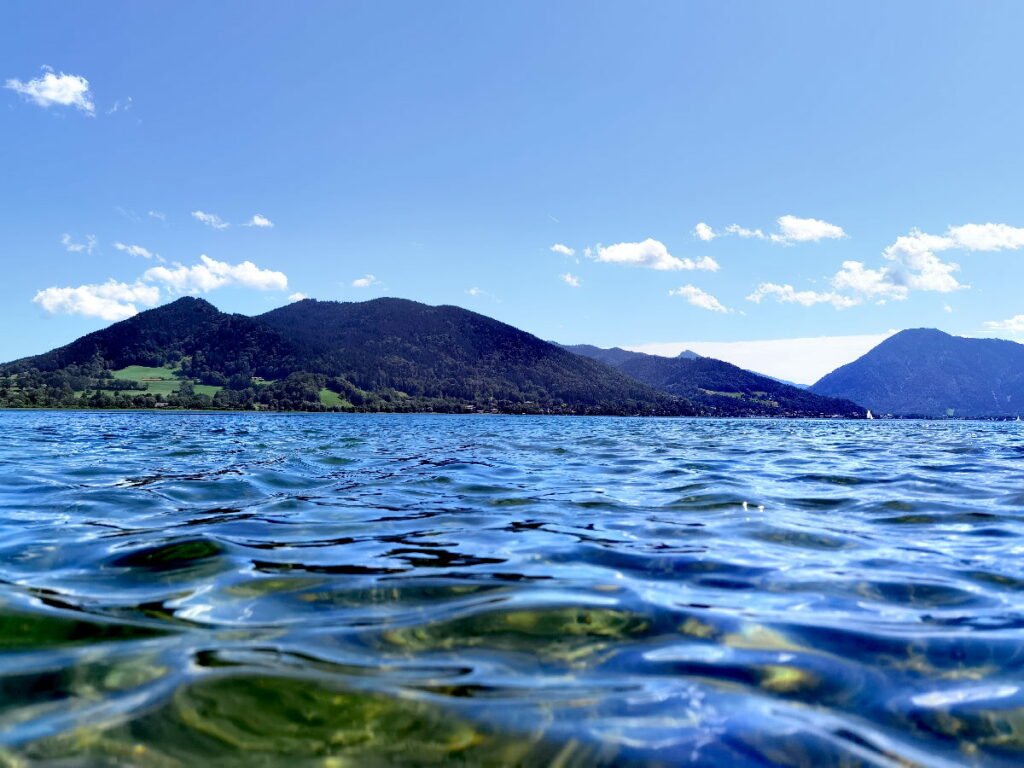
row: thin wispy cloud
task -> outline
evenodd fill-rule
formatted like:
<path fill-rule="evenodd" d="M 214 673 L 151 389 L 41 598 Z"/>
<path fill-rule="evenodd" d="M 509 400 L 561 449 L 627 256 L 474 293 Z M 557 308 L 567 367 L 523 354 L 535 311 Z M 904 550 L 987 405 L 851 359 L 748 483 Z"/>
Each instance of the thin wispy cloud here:
<path fill-rule="evenodd" d="M 97 244 L 97 238 L 93 235 L 86 235 L 84 242 L 76 242 L 70 234 L 65 233 L 61 236 L 60 241 L 66 251 L 74 253 L 85 253 L 91 255 L 95 249 Z"/>
<path fill-rule="evenodd" d="M 15 78 L 7 79 L 4 87 L 22 95 L 29 101 L 41 107 L 62 106 L 75 108 L 90 115 L 96 114 L 88 80 L 82 76 L 56 72 L 45 66 L 44 73 L 40 77 L 25 81 Z"/>
<path fill-rule="evenodd" d="M 151 210 L 148 212 L 148 216 L 163 222 L 166 221 L 167 217 L 165 213 L 157 211 Z"/>
<path fill-rule="evenodd" d="M 146 259 L 163 261 L 162 257 L 157 254 L 150 251 L 143 246 L 126 244 L 119 242 L 114 242 L 114 248 L 133 256 L 138 256 Z"/>
<path fill-rule="evenodd" d="M 221 230 L 230 227 L 229 223 L 221 219 L 218 215 L 197 210 L 190 213 L 197 220 L 215 229 Z"/>
<path fill-rule="evenodd" d="M 732 310 L 723 305 L 716 297 L 693 285 L 685 285 L 669 291 L 669 295 L 681 297 L 690 304 L 699 308 L 714 312 L 725 313 L 733 312 Z"/>
<path fill-rule="evenodd" d="M 568 285 L 577 288 L 581 286 L 580 278 L 569 273 L 559 275 L 560 279 Z"/>
<path fill-rule="evenodd" d="M 764 298 L 771 297 L 781 303 L 798 304 L 804 306 L 827 303 L 839 309 L 851 307 L 859 303 L 856 299 L 841 295 L 835 292 L 819 292 L 808 290 L 798 291 L 790 284 L 760 283 L 751 294 L 747 296 L 747 300 L 759 304 Z"/>
<path fill-rule="evenodd" d="M 802 218 L 791 215 L 783 215 L 776 220 L 778 231 L 766 233 L 761 229 L 744 227 L 738 224 L 729 224 L 721 232 L 717 232 L 705 222 L 698 223 L 694 229 L 694 234 L 698 239 L 707 242 L 724 235 L 730 235 L 742 238 L 763 240 L 785 245 L 792 245 L 798 243 L 819 242 L 823 240 L 840 239 L 848 237 L 842 227 L 819 219 L 811 218 Z"/>
<path fill-rule="evenodd" d="M 803 384 L 811 384 L 837 368 L 856 359 L 896 332 L 891 330 L 884 333 L 864 335 L 811 337 L 749 341 L 711 342 L 693 341 L 657 342 L 628 347 L 632 351 L 674 357 L 684 350 L 691 350 L 702 355 L 726 361 L 750 370 Z"/>
<path fill-rule="evenodd" d="M 133 100 L 130 96 L 123 100 L 116 100 L 110 109 L 106 110 L 106 114 L 114 114 L 119 112 L 128 111 L 132 108 Z"/>
<path fill-rule="evenodd" d="M 1024 333 L 1024 314 L 1019 314 L 1004 320 L 998 321 L 987 321 L 983 324 L 988 329 L 1013 333 L 1016 334 Z"/>
<path fill-rule="evenodd" d="M 556 243 L 550 247 L 550 251 L 564 255 L 568 257 L 572 257 L 575 253 L 574 249 L 560 243 Z"/>

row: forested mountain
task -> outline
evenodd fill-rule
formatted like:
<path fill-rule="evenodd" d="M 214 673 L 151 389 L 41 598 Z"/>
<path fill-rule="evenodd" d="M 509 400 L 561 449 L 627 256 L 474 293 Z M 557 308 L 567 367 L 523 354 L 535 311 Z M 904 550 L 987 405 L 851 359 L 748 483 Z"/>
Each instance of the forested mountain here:
<path fill-rule="evenodd" d="M 865 409 L 850 400 L 825 397 L 746 370 L 720 360 L 684 353 L 674 359 L 617 349 L 603 349 L 587 345 L 566 346 L 571 351 L 609 362 L 623 372 L 659 390 L 685 398 L 704 408 L 710 414 L 728 416 L 830 416 L 864 417 Z"/>
<path fill-rule="evenodd" d="M 221 313 L 205 300 L 184 298 L 113 325 L 51 352 L 0 366 L 0 403 L 5 405 L 249 407 L 314 410 L 467 411 L 692 415 L 698 410 L 686 400 L 659 392 L 601 363 L 572 354 L 513 327 L 457 307 L 434 307 L 398 299 L 381 299 L 360 303 L 300 301 L 256 318 Z"/>
<path fill-rule="evenodd" d="M 885 340 L 860 358 L 828 374 L 810 388 L 818 394 L 854 399 L 876 413 L 900 415 L 978 417 L 1013 417 L 1024 412 L 1024 345 L 1005 340 L 957 337 L 934 329 L 913 329 L 902 331 Z"/>

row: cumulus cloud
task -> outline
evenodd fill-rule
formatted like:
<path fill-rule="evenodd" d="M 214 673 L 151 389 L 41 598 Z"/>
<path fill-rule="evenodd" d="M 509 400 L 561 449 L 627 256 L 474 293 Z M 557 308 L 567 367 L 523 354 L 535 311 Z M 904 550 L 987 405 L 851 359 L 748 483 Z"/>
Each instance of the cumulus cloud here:
<path fill-rule="evenodd" d="M 293 302 L 300 301 L 309 298 L 307 295 L 301 292 L 296 292 L 288 296 L 288 301 Z"/>
<path fill-rule="evenodd" d="M 870 300 L 876 303 L 906 299 L 912 291 L 949 293 L 970 287 L 959 281 L 957 274 L 961 269 L 958 263 L 945 260 L 938 254 L 951 250 L 961 250 L 966 252 L 1013 250 L 1024 248 L 1024 228 L 995 223 L 949 226 L 944 234 L 933 234 L 914 229 L 908 234 L 899 237 L 882 252 L 884 263 L 876 268 L 868 267 L 864 262 L 850 260 L 842 262 L 841 267 L 831 279 L 832 292 L 798 291 L 787 285 L 761 284 L 747 299 L 758 301 L 767 296 L 773 296 L 779 301 L 806 305 L 829 303 L 838 308 L 844 308 Z"/>
<path fill-rule="evenodd" d="M 84 252 L 91 255 L 96 247 L 97 239 L 94 235 L 85 235 L 85 242 L 75 242 L 70 234 L 65 233 L 61 237 L 60 241 L 68 252 L 79 253 Z"/>
<path fill-rule="evenodd" d="M 254 214 L 252 217 L 244 226 L 262 228 L 272 228 L 274 225 L 272 221 L 260 214 Z"/>
<path fill-rule="evenodd" d="M 163 260 L 160 256 L 139 245 L 132 245 L 119 242 L 115 242 L 114 246 L 117 250 L 128 253 L 129 255 L 142 257 L 146 259 L 155 259 L 159 261 Z"/>
<path fill-rule="evenodd" d="M 824 239 L 840 239 L 846 237 L 844 230 L 840 227 L 818 219 L 810 218 L 801 218 L 790 215 L 783 215 L 777 221 L 780 232 L 771 236 L 773 241 L 787 244 L 797 242 L 817 242 Z"/>
<path fill-rule="evenodd" d="M 772 283 L 761 283 L 746 299 L 759 304 L 766 297 L 774 297 L 779 303 L 793 303 L 808 306 L 823 303 L 829 303 L 838 309 L 847 308 L 859 304 L 858 300 L 834 292 L 798 291 L 791 285 L 787 284 L 783 285 Z"/>
<path fill-rule="evenodd" d="M 662 242 L 649 238 L 641 242 L 625 242 L 605 247 L 598 245 L 595 251 L 586 250 L 585 255 L 599 262 L 623 264 L 659 270 L 691 270 L 696 268 L 695 263 L 688 259 L 682 260 L 671 255 L 667 248 Z"/>
<path fill-rule="evenodd" d="M 379 281 L 374 274 L 366 273 L 363 277 L 353 280 L 351 284 L 352 287 L 361 288 L 365 288 L 380 284 Z"/>
<path fill-rule="evenodd" d="M 581 283 L 579 277 L 575 276 L 570 273 L 566 273 L 559 276 L 561 280 L 567 284 L 572 287 L 580 287 Z"/>
<path fill-rule="evenodd" d="M 286 290 L 288 286 L 287 276 L 282 272 L 259 268 L 249 260 L 234 265 L 213 259 L 205 255 L 201 255 L 199 264 L 188 266 L 177 264 L 171 267 L 160 266 L 151 268 L 142 276 L 143 281 L 163 283 L 175 292 L 188 294 L 203 293 L 228 285 L 236 285 L 263 290 Z"/>
<path fill-rule="evenodd" d="M 57 106 L 71 106 L 91 115 L 95 115 L 95 108 L 87 79 L 81 76 L 55 72 L 48 70 L 40 77 L 26 81 L 15 79 L 8 79 L 5 84 L 6 88 L 15 91 L 41 107 Z"/>
<path fill-rule="evenodd" d="M 985 327 L 995 330 L 1016 333 L 1024 333 L 1024 314 L 1020 314 L 1004 320 L 998 321 L 988 321 L 984 323 Z"/>
<path fill-rule="evenodd" d="M 706 310 L 725 313 L 733 311 L 726 307 L 716 298 L 712 295 L 693 285 L 684 285 L 677 289 L 673 289 L 669 291 L 669 295 L 678 296 L 682 297 L 690 304 Z"/>
<path fill-rule="evenodd" d="M 191 215 L 199 221 L 216 229 L 224 229 L 230 226 L 228 222 L 223 221 L 220 217 L 215 214 L 206 213 L 198 210 L 192 212 Z"/>
<path fill-rule="evenodd" d="M 694 235 L 702 241 L 707 242 L 713 240 L 717 235 L 709 225 L 703 222 L 699 222 L 694 229 Z"/>
<path fill-rule="evenodd" d="M 138 305 L 153 306 L 160 300 L 160 289 L 156 286 L 146 284 L 140 281 L 131 284 L 110 280 L 102 284 L 83 285 L 76 287 L 52 287 L 39 291 L 32 300 L 52 314 L 77 314 L 99 318 L 109 321 L 123 320 L 138 313 Z"/>
<path fill-rule="evenodd" d="M 550 251 L 564 255 L 570 257 L 575 254 L 575 250 L 563 244 L 555 244 L 550 247 Z"/>
<path fill-rule="evenodd" d="M 73 287 L 52 287 L 39 291 L 33 300 L 49 312 L 75 314 L 97 317 L 110 321 L 125 319 L 138 313 L 140 305 L 146 307 L 155 306 L 165 293 L 190 294 L 204 293 L 230 284 L 262 290 L 287 290 L 287 277 L 281 272 L 260 268 L 248 260 L 234 265 L 201 255 L 199 264 L 188 266 L 179 264 L 149 268 L 135 283 L 124 283 L 112 279 L 102 284 L 92 284 Z"/>

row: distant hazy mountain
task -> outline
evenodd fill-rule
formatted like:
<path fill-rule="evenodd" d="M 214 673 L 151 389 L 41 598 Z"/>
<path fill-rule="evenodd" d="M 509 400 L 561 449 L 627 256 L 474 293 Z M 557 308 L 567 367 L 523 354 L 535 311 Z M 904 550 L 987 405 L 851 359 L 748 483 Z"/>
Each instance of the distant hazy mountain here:
<path fill-rule="evenodd" d="M 644 354 L 615 348 L 603 349 L 589 345 L 565 346 L 572 352 L 607 362 L 627 374 L 659 390 L 685 398 L 707 409 L 710 413 L 726 416 L 833 416 L 864 417 L 865 409 L 848 400 L 820 396 L 803 389 L 746 370 L 726 362 L 689 353 L 672 358 Z"/>
<path fill-rule="evenodd" d="M 1004 340 L 957 337 L 934 329 L 911 329 L 891 336 L 857 360 L 827 375 L 810 388 L 817 394 L 854 399 L 876 413 L 930 416 L 1016 416 L 1024 411 L 1024 345 Z"/>
<path fill-rule="evenodd" d="M 489 410 L 529 412 L 690 415 L 698 412 L 690 402 L 658 391 L 602 363 L 573 354 L 511 326 L 461 308 L 385 298 L 359 303 L 299 301 L 255 318 L 222 313 L 203 299 L 183 298 L 78 339 L 65 347 L 0 366 L 0 375 L 12 377 L 0 394 L 8 405 L 72 405 L 77 392 L 112 390 L 111 372 L 131 366 L 165 367 L 179 377 L 217 389 L 212 406 L 245 407 L 256 405 L 289 409 L 332 404 L 371 410 Z"/>

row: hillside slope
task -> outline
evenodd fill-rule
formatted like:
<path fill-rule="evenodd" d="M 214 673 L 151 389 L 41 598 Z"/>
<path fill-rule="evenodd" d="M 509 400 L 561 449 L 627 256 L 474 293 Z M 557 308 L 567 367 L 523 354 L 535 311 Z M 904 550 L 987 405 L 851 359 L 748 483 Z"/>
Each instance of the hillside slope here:
<path fill-rule="evenodd" d="M 827 416 L 864 417 L 865 409 L 848 400 L 822 396 L 716 359 L 696 356 L 669 358 L 617 349 L 608 350 L 586 345 L 565 347 L 571 351 L 611 362 L 621 371 L 659 390 L 685 398 L 706 409 L 709 413 L 726 416 L 787 416 L 810 417 Z"/>
<path fill-rule="evenodd" d="M 957 337 L 934 329 L 910 329 L 891 336 L 857 360 L 839 368 L 821 379 L 810 390 L 819 394 L 854 399 L 877 413 L 900 415 L 982 417 L 1013 417 L 1024 412 L 1024 345 L 1005 340 Z"/>
<path fill-rule="evenodd" d="M 489 410 L 507 412 L 693 415 L 699 410 L 686 400 L 659 392 L 606 365 L 571 353 L 496 320 L 456 307 L 434 307 L 399 299 L 381 299 L 360 303 L 300 301 L 255 318 L 223 313 L 202 299 L 183 298 L 85 336 L 61 348 L 0 366 L 0 375 L 7 379 L 0 391 L 0 406 L 75 406 L 88 393 L 88 403 L 108 407 L 160 406 L 300 409 L 313 410 L 329 407 L 358 410 L 435 411 Z M 130 366 L 163 367 L 186 383 L 184 394 L 161 399 L 148 384 L 128 385 L 114 373 Z M 163 384 L 163 389 L 176 392 L 182 388 Z"/>

